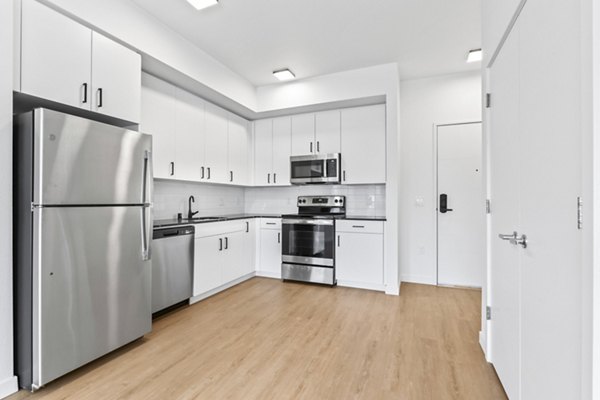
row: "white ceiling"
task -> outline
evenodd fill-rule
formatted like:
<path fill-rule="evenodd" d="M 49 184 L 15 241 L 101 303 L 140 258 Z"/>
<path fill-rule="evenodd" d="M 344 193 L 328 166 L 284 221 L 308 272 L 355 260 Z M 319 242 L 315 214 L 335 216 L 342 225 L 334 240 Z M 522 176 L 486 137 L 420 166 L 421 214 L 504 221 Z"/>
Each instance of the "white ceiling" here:
<path fill-rule="evenodd" d="M 479 63 L 465 64 L 467 50 L 481 47 L 481 0 L 220 0 L 219 5 L 198 12 L 184 0 L 132 0 L 206 52 L 257 86 L 278 82 L 272 75 L 273 70 L 289 67 L 299 78 L 303 78 L 397 61 L 402 79 L 421 77 L 478 69 Z"/>

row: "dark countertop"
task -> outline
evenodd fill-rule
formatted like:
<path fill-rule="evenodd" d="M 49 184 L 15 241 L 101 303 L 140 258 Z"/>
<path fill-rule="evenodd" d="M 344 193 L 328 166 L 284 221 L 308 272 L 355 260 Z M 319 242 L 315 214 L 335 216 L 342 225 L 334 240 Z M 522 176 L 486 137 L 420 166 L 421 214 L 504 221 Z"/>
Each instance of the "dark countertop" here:
<path fill-rule="evenodd" d="M 281 214 L 235 214 L 233 215 L 207 217 L 207 219 L 202 219 L 193 221 L 189 221 L 185 219 L 178 221 L 176 218 L 170 219 L 155 220 L 153 226 L 156 228 L 171 226 L 203 224 L 203 223 L 220 222 L 243 219 L 264 218 L 281 218 Z M 348 215 L 339 219 L 352 220 L 384 221 L 386 221 L 386 217 L 382 216 L 369 216 Z"/>

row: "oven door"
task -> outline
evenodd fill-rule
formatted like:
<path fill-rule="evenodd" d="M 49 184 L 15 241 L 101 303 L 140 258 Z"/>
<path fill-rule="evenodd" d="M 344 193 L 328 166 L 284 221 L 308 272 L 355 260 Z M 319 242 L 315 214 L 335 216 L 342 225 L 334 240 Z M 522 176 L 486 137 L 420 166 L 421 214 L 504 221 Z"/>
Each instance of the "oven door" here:
<path fill-rule="evenodd" d="M 340 171 L 341 167 L 339 154 L 325 154 L 327 155 L 309 156 L 295 156 L 291 157 L 291 183 L 296 184 L 319 183 L 340 183 Z"/>
<path fill-rule="evenodd" d="M 283 219 L 282 224 L 282 262 L 288 263 L 334 267 L 335 251 L 334 239 L 335 235 L 334 219 Z"/>

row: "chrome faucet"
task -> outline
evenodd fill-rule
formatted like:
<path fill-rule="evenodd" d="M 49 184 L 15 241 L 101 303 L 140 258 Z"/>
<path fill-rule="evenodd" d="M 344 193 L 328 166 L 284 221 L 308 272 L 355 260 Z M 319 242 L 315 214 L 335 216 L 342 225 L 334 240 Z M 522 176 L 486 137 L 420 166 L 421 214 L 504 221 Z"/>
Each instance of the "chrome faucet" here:
<path fill-rule="evenodd" d="M 199 212 L 198 211 L 194 212 L 192 212 L 192 202 L 195 202 L 195 199 L 193 195 L 189 197 L 188 202 L 188 218 L 190 221 L 193 217 L 195 215 Z"/>

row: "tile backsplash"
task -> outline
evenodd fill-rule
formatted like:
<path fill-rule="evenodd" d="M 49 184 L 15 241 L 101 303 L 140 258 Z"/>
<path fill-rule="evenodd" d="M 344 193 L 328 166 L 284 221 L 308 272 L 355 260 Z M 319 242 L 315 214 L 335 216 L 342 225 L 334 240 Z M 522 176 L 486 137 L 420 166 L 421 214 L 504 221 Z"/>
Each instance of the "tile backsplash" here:
<path fill-rule="evenodd" d="M 177 213 L 181 213 L 186 217 L 188 210 L 188 199 L 191 194 L 195 197 L 195 202 L 192 207 L 194 211 L 199 211 L 197 217 L 245 213 L 256 214 L 266 213 L 270 214 L 297 213 L 296 201 L 298 196 L 315 195 L 346 195 L 347 214 L 352 215 L 385 216 L 385 185 L 360 185 L 354 186 L 332 185 L 314 185 L 283 187 L 267 187 L 247 188 L 178 181 L 154 180 L 154 219 L 161 219 L 175 218 Z"/>
<path fill-rule="evenodd" d="M 346 195 L 346 201 L 347 215 L 385 216 L 385 185 L 359 185 L 355 186 L 335 185 L 307 185 L 305 186 L 252 188 L 247 188 L 245 194 L 245 213 L 297 213 L 297 196 L 322 195 Z"/>

